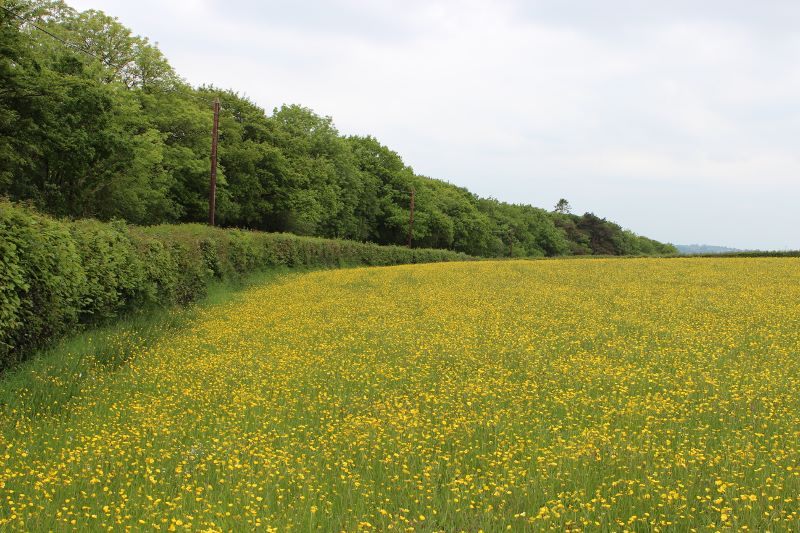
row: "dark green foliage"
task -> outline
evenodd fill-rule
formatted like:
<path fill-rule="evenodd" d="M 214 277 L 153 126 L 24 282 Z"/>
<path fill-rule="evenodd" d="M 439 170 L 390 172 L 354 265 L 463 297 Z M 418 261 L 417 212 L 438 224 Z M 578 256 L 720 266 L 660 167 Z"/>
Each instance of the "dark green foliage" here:
<path fill-rule="evenodd" d="M 556 226 L 562 230 L 568 241 L 569 252 L 574 255 L 668 255 L 678 252 L 671 244 L 666 244 L 637 235 L 631 231 L 622 229 L 619 225 L 590 213 L 580 216 L 563 213 L 554 213 Z"/>
<path fill-rule="evenodd" d="M 70 224 L 71 237 L 80 256 L 80 261 L 87 280 L 80 308 L 82 321 L 96 321 L 115 316 L 131 304 L 140 299 L 140 293 L 145 280 L 144 271 L 139 264 L 141 260 L 137 250 L 128 235 L 126 226 L 117 222 L 107 224 L 87 219 Z"/>
<path fill-rule="evenodd" d="M 341 136 L 330 119 L 298 105 L 284 106 L 270 114 L 238 94 L 209 87 L 195 89 L 182 82 L 156 47 L 101 11 L 77 12 L 58 0 L 6 0 L 5 7 L 74 45 L 70 48 L 0 9 L 0 195 L 33 203 L 39 210 L 59 216 L 121 219 L 140 225 L 205 221 L 207 207 L 211 118 L 210 103 L 216 95 L 221 101 L 217 219 L 223 226 L 403 245 L 408 236 L 410 190 L 416 190 L 416 207 L 413 240 L 414 246 L 442 248 L 488 257 L 532 257 L 571 254 L 654 254 L 675 252 L 671 247 L 639 237 L 595 215 L 571 216 L 568 201 L 561 199 L 552 213 L 529 205 L 514 205 L 477 197 L 466 189 L 415 174 L 399 155 L 371 137 Z M 112 295 L 94 294 L 92 314 L 102 314 L 115 306 Z M 92 246 L 101 246 L 112 237 L 103 233 Z M 191 292 L 191 288 L 175 286 L 177 292 Z"/>
<path fill-rule="evenodd" d="M 465 255 L 444 250 L 410 249 L 346 241 L 238 230 L 225 230 L 196 224 L 137 227 L 118 222 L 104 223 L 93 220 L 57 221 L 6 201 L 0 201 L 0 369 L 8 366 L 28 351 L 68 332 L 117 317 L 129 310 L 191 302 L 204 295 L 212 280 L 231 280 L 246 274 L 280 265 L 295 267 L 336 267 L 346 265 L 386 265 L 468 259 Z"/>
<path fill-rule="evenodd" d="M 0 307 L 3 311 L 3 321 L 0 325 L 0 360 L 8 359 L 5 353 L 18 346 L 26 347 L 38 344 L 41 339 L 51 338 L 73 329 L 78 322 L 85 294 L 86 280 L 86 270 L 82 267 L 80 254 L 70 233 L 68 226 L 44 217 L 33 216 L 21 209 L 13 209 L 3 203 L 0 212 L 0 245 L 9 255 L 4 255 L 3 262 L 12 274 L 3 280 L 4 285 L 0 291 Z"/>

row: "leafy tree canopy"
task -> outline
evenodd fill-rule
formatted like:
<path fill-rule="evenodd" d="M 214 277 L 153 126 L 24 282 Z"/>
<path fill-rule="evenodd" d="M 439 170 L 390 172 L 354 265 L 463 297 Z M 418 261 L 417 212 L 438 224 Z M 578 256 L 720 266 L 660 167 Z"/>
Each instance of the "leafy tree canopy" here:
<path fill-rule="evenodd" d="M 480 256 L 548 256 L 568 254 L 645 254 L 674 253 L 673 247 L 639 236 L 592 214 L 572 215 L 568 201 L 561 199 L 553 211 L 477 197 L 466 189 L 417 174 L 396 153 L 371 136 L 341 136 L 331 119 L 299 105 L 285 105 L 269 114 L 240 94 L 210 86 L 194 88 L 181 80 L 156 46 L 101 11 L 76 11 L 60 0 L 6 0 L 0 12 L 0 196 L 34 203 L 40 210 L 66 217 L 118 218 L 141 224 L 202 221 L 206 219 L 211 125 L 210 103 L 215 96 L 221 99 L 217 218 L 222 225 L 402 245 L 407 239 L 411 188 L 416 192 L 414 246 L 445 248 Z"/>

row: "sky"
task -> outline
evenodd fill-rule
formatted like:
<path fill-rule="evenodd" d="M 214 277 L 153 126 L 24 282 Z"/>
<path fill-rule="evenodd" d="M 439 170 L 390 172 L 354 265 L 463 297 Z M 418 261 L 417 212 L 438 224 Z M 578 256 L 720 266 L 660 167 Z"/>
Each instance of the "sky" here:
<path fill-rule="evenodd" d="M 800 31 L 800 2 L 793 0 L 672 0 L 668 2 L 635 0 L 399 0 L 277 0 L 66 0 L 74 9 L 100 9 L 157 43 L 178 73 L 195 86 L 204 83 L 238 91 L 269 111 L 283 104 L 300 104 L 331 117 L 342 134 L 373 135 L 400 155 L 417 173 L 461 185 L 480 195 L 551 209 L 560 198 L 567 198 L 576 213 L 591 211 L 648 237 L 679 244 L 701 243 L 752 249 L 800 249 Z"/>

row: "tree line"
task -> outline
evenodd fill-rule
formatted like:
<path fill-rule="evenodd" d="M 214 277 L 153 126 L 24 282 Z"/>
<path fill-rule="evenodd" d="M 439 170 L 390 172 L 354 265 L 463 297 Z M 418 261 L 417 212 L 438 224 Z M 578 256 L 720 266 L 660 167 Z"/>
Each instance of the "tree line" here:
<path fill-rule="evenodd" d="M 548 256 L 570 254 L 674 254 L 674 247 L 637 235 L 591 213 L 572 215 L 565 201 L 552 211 L 480 197 L 464 188 L 414 173 L 398 154 L 370 136 L 340 135 L 331 119 L 299 105 L 285 105 L 269 114 L 239 93 L 210 86 L 192 87 L 179 77 L 157 47 L 99 10 L 78 12 L 59 0 L 6 0 L 0 16 L 0 196 L 29 202 L 46 213 L 71 218 L 123 219 L 139 225 L 205 221 L 207 211 L 211 117 L 210 104 L 215 96 L 221 99 L 217 217 L 219 225 L 388 244 L 406 243 L 412 188 L 416 193 L 413 244 L 420 247 L 449 249 L 477 256 Z"/>

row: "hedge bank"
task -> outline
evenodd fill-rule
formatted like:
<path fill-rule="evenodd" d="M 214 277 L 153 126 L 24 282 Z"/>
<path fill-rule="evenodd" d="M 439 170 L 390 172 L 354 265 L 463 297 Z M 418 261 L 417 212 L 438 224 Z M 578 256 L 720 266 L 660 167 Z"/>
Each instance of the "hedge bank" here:
<path fill-rule="evenodd" d="M 364 243 L 210 227 L 197 224 L 138 227 L 119 222 L 103 223 L 93 220 L 63 221 L 44 216 L 27 207 L 0 200 L 0 371 L 18 361 L 31 351 L 58 337 L 90 325 L 108 321 L 125 313 L 154 306 L 185 304 L 204 296 L 209 285 L 216 280 L 232 280 L 249 273 L 278 266 L 299 267 L 333 267 L 367 265 L 385 265 L 462 260 L 470 259 L 466 255 L 444 250 L 413 249 Z"/>

